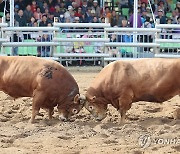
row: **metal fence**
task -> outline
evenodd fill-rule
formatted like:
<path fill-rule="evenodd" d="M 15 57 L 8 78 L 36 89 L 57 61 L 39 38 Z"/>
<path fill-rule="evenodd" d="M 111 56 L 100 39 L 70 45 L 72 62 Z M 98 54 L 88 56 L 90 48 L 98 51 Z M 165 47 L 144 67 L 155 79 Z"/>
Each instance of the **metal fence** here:
<path fill-rule="evenodd" d="M 110 57 L 129 58 L 157 57 L 161 57 L 163 55 L 166 57 L 180 57 L 180 39 L 179 35 L 180 31 L 180 25 L 156 25 L 156 28 L 120 28 L 110 27 L 110 24 L 104 23 L 54 23 L 52 27 L 7 27 L 7 23 L 0 23 L 1 31 L 1 36 L 0 40 L 1 44 L 1 54 L 11 55 L 15 54 L 22 55 L 31 55 L 48 57 L 49 56 L 53 56 L 58 53 L 105 53 L 110 55 Z"/>

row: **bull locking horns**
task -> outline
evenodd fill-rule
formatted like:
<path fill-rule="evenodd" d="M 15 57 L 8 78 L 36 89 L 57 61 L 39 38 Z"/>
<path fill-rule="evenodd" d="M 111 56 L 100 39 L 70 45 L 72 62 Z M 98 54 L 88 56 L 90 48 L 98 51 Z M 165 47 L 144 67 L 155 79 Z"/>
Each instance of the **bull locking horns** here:
<path fill-rule="evenodd" d="M 78 103 L 78 102 L 80 95 L 78 93 L 74 98 L 74 103 Z"/>

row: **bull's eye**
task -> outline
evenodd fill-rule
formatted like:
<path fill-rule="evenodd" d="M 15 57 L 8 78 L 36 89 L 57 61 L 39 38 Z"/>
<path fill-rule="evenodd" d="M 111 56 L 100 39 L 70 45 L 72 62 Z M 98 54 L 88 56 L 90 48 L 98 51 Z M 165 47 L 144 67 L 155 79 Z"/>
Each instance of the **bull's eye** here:
<path fill-rule="evenodd" d="M 74 109 L 72 110 L 73 114 L 77 114 L 78 112 L 78 110 L 76 109 Z"/>
<path fill-rule="evenodd" d="M 93 106 L 89 106 L 89 111 L 91 111 L 95 108 Z"/>

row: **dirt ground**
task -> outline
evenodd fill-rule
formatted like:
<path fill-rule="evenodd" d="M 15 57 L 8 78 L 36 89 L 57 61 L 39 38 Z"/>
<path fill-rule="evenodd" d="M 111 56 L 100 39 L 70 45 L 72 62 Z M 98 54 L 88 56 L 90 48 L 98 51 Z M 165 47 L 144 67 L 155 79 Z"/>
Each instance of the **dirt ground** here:
<path fill-rule="evenodd" d="M 58 120 L 58 114 L 56 110 L 52 121 L 49 121 L 47 113 L 43 110 L 39 111 L 45 115 L 43 117 L 37 116 L 38 123 L 30 124 L 29 121 L 31 114 L 32 98 L 21 98 L 14 101 L 7 95 L 2 92 L 0 94 L 0 154 L 94 154 L 139 154 L 143 153 L 147 154 L 152 153 L 174 153 L 172 154 L 180 153 L 180 120 L 175 120 L 172 118 L 173 112 L 176 108 L 180 107 L 180 97 L 177 96 L 168 101 L 167 101 L 162 104 L 143 102 L 134 103 L 128 113 L 128 119 L 124 125 L 120 125 L 120 115 L 110 104 L 107 118 L 100 122 L 96 122 L 86 109 L 83 109 L 77 116 L 73 117 L 71 122 L 62 122 Z M 80 88 L 80 93 L 85 93 L 84 89 L 86 89 L 97 74 L 102 69 L 99 67 L 74 67 L 68 68 L 78 83 Z"/>

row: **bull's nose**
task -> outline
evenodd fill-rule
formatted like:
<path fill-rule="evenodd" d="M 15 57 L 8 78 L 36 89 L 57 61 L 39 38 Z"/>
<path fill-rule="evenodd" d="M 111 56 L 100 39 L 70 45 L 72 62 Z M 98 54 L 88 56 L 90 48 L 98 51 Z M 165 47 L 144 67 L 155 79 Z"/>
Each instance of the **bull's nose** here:
<path fill-rule="evenodd" d="M 64 122 L 68 121 L 68 119 L 67 118 L 63 116 L 59 116 L 59 119 L 63 121 Z"/>

